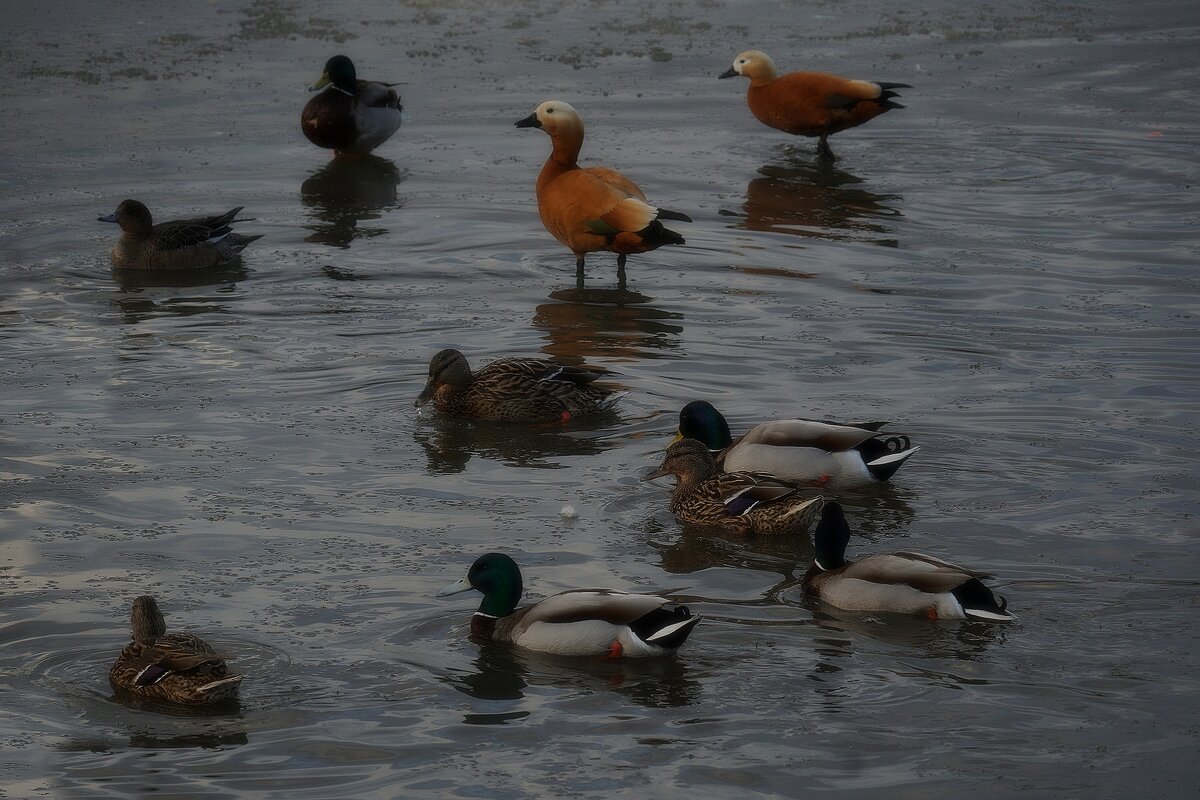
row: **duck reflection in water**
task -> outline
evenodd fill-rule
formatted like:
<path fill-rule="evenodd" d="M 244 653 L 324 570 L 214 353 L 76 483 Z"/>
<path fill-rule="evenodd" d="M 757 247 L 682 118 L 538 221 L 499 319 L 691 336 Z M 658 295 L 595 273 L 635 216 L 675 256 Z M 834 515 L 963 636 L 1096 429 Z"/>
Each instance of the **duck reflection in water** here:
<path fill-rule="evenodd" d="M 797 162 L 780 165 L 765 165 L 759 169 L 760 177 L 752 179 L 747 186 L 746 199 L 741 211 L 722 210 L 723 215 L 740 217 L 735 226 L 746 230 L 772 232 L 825 239 L 871 241 L 884 246 L 898 246 L 894 238 L 873 238 L 890 232 L 885 220 L 900 216 L 898 195 L 874 193 L 865 188 L 863 179 L 822 161 L 814 164 Z"/>
<path fill-rule="evenodd" d="M 404 205 L 397 188 L 403 177 L 399 169 L 390 160 L 374 155 L 352 157 L 336 157 L 317 170 L 304 181 L 300 189 L 302 204 L 312 211 L 313 220 L 307 227 L 314 232 L 306 238 L 307 242 L 347 248 L 355 238 L 377 236 L 387 232 L 383 226 L 359 226 L 363 220 L 380 220 L 382 211 Z"/>
<path fill-rule="evenodd" d="M 221 286 L 217 291 L 230 291 L 238 282 L 247 279 L 248 275 L 239 257 L 232 262 L 211 269 L 187 271 L 153 271 L 112 269 L 112 278 L 123 293 L 134 293 L 147 288 L 185 288 L 207 286 Z"/>
<path fill-rule="evenodd" d="M 426 455 L 428 473 L 436 475 L 456 474 L 464 471 L 472 456 L 494 459 L 511 466 L 554 469 L 562 466 L 558 457 L 595 455 L 617 446 L 619 442 L 608 436 L 607 432 L 619 417 L 615 410 L 609 410 L 572 420 L 570 430 L 563 430 L 561 424 L 488 423 L 434 415 L 419 421 L 413 432 L 414 439 Z"/>
<path fill-rule="evenodd" d="M 555 302 L 539 304 L 534 311 L 533 327 L 545 332 L 546 343 L 540 350 L 557 360 L 582 360 L 599 357 L 651 358 L 661 355 L 661 351 L 679 349 L 683 327 L 671 322 L 683 319 L 681 314 L 665 311 L 652 306 L 653 297 L 624 289 L 589 289 L 578 287 L 553 291 L 548 297 Z"/>
<path fill-rule="evenodd" d="M 531 685 L 573 685 L 590 693 L 600 690 L 612 691 L 643 707 L 656 708 L 681 707 L 694 704 L 700 699 L 701 682 L 689 676 L 690 669 L 683 660 L 670 658 L 626 659 L 579 658 L 529 651 L 494 642 L 482 642 L 472 670 L 453 677 L 453 687 L 464 694 L 485 701 L 518 701 L 524 698 L 526 688 Z M 514 708 L 506 711 L 468 714 L 464 721 L 474 724 L 503 724 L 511 720 L 528 716 L 528 712 Z"/>

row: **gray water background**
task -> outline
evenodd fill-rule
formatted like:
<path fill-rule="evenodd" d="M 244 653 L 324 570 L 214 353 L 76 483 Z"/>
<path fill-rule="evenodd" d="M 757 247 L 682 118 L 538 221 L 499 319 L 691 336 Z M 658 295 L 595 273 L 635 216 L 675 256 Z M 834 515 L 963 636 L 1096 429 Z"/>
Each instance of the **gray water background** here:
<path fill-rule="evenodd" d="M 0 35 L 4 117 L 0 125 L 0 706 L 0 797 L 661 797 L 1195 796 L 1197 781 L 1197 206 L 1200 21 L 1191 2 L 1002 3 L 762 2 L 377 2 L 337 5 L 282 0 L 250 3 L 9 3 Z M 810 542 L 743 541 L 681 528 L 666 510 L 667 485 L 640 483 L 670 437 L 680 405 L 702 396 L 725 410 L 735 431 L 779 415 L 890 420 L 924 448 L 890 485 L 842 498 L 857 533 L 850 554 L 911 548 L 990 570 L 1020 620 L 1009 627 L 834 614 L 805 602 L 797 584 L 811 556 Z M 435 600 L 431 594 L 492 548 L 519 559 L 532 598 L 588 584 L 674 592 L 706 618 L 678 658 L 640 663 L 557 660 L 468 641 L 469 597 Z M 543 134 L 511 126 L 547 98 L 571 101 L 588 125 L 582 162 L 615 166 L 640 183 L 653 202 L 693 215 L 686 245 L 630 258 L 628 288 L 617 290 L 612 255 L 590 256 L 586 289 L 576 289 L 572 257 L 538 223 L 532 185 L 549 146 Z M 559 430 L 465 425 L 412 409 L 431 354 L 453 345 L 473 360 L 540 354 L 612 368 L 630 389 L 615 416 Z M 128 603 L 144 591 L 158 595 L 171 623 L 206 634 L 247 674 L 240 708 L 214 717 L 131 710 L 113 700 L 104 675 L 127 634 Z M 910 83 L 900 110 L 830 140 L 841 160 L 822 168 L 812 143 L 762 127 L 745 108 L 743 81 L 714 79 L 747 47 L 766 49 L 783 67 Z M 244 232 L 264 234 L 237 267 L 186 281 L 114 276 L 107 257 L 117 229 L 93 221 L 127 196 L 143 200 L 162 220 L 246 205 Z M 345 166 L 303 140 L 297 115 L 327 56 L 346 51 L 367 78 L 403 81 L 406 125 L 369 160 Z"/>

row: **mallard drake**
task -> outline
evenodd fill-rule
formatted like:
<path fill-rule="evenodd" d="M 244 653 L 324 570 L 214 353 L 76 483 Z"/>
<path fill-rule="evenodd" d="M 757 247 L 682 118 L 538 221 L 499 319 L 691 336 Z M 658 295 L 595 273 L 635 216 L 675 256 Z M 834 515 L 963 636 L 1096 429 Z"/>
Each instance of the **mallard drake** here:
<path fill-rule="evenodd" d="M 138 200 L 126 199 L 119 204 L 113 214 L 99 217 L 97 221 L 118 223 L 122 230 L 122 236 L 111 251 L 112 262 L 115 268 L 138 270 L 182 270 L 214 267 L 233 260 L 244 247 L 262 236 L 235 234 L 231 227 L 242 207 L 238 207 L 221 214 L 199 218 L 169 221 L 154 226 L 150 211 Z"/>
<path fill-rule="evenodd" d="M 488 553 L 476 559 L 463 579 L 443 588 L 436 595 L 447 596 L 474 589 L 485 595 L 471 621 L 471 633 L 476 636 L 533 650 L 561 655 L 631 657 L 669 655 L 682 646 L 701 617 L 659 595 L 631 593 L 612 589 L 579 589 L 559 593 L 531 605 L 517 609 L 523 590 L 520 569 L 513 559 L 503 553 Z"/>
<path fill-rule="evenodd" d="M 841 506 L 834 501 L 825 505 L 814 535 L 815 558 L 801 581 L 805 593 L 846 611 L 891 612 L 926 616 L 931 619 L 976 619 L 994 621 L 1010 621 L 1015 617 L 1007 612 L 1007 600 L 996 595 L 982 583 L 982 579 L 994 576 L 961 567 L 924 554 L 905 552 L 868 555 L 856 561 L 846 561 L 845 550 L 851 534 Z"/>
<path fill-rule="evenodd" d="M 534 358 L 510 358 L 494 361 L 473 373 L 463 353 L 453 349 L 446 349 L 437 353 L 430 361 L 427 384 L 414 404 L 418 407 L 432 400 L 436 408 L 444 414 L 488 421 L 513 422 L 566 422 L 575 417 L 607 410 L 618 398 L 615 389 L 593 383 L 605 373 L 587 365 L 574 367 Z"/>
<path fill-rule="evenodd" d="M 155 600 L 149 596 L 140 596 L 134 600 L 131 616 L 132 641 L 123 649 L 110 669 L 109 680 L 115 692 L 124 693 L 144 699 L 190 705 L 206 705 L 236 699 L 243 676 L 230 673 L 224 659 L 203 639 L 188 633 L 167 633 L 164 618 Z"/>
<path fill-rule="evenodd" d="M 585 253 L 605 250 L 617 253 L 618 275 L 623 275 L 627 255 L 651 251 L 665 244 L 684 244 L 683 236 L 662 226 L 661 219 L 692 222 L 688 215 L 651 206 L 638 186 L 617 171 L 602 167 L 581 168 L 577 162 L 584 136 L 583 120 L 572 106 L 562 101 L 552 100 L 541 103 L 533 113 L 515 123 L 518 128 L 539 128 L 550 136 L 553 148 L 538 177 L 536 187 L 539 214 L 546 229 L 575 254 L 578 275 L 583 275 Z"/>
<path fill-rule="evenodd" d="M 359 155 L 368 153 L 391 137 L 400 126 L 402 119 L 402 105 L 393 85 L 357 79 L 354 63 L 344 55 L 336 55 L 328 60 L 321 76 L 309 91 L 325 89 L 306 103 L 301 116 L 301 126 L 306 137 L 315 145 L 341 153 Z"/>
<path fill-rule="evenodd" d="M 670 509 L 676 516 L 690 523 L 729 527 L 742 534 L 751 533 L 797 535 L 803 534 L 815 519 L 822 506 L 823 498 L 801 496 L 797 487 L 769 474 L 750 472 L 719 472 L 711 452 L 701 443 L 691 439 L 681 439 L 668 447 L 662 464 L 642 480 L 650 480 L 667 475 L 677 476 L 677 482 L 671 496 Z"/>
<path fill-rule="evenodd" d="M 747 471 L 764 471 L 786 481 L 812 482 L 819 486 L 831 485 L 841 488 L 887 480 L 920 448 L 911 446 L 908 436 L 879 432 L 884 422 L 848 424 L 797 419 L 772 421 L 759 424 L 737 440 L 733 440 L 726 419 L 708 401 L 692 401 L 680 411 L 676 440 L 687 438 L 699 441 L 714 453 L 718 466 L 728 472 Z"/>
<path fill-rule="evenodd" d="M 827 142 L 827 136 L 859 125 L 889 110 L 905 107 L 891 99 L 898 96 L 894 89 L 911 88 L 908 84 L 876 82 L 843 78 L 835 75 L 817 72 L 795 72 L 779 75 L 771 58 L 761 51 L 751 50 L 740 53 L 735 59 L 731 68 L 718 77 L 725 78 L 741 75 L 751 79 L 746 99 L 754 116 L 766 125 L 797 135 L 819 137 L 818 152 L 824 158 L 833 159 L 834 155 Z"/>

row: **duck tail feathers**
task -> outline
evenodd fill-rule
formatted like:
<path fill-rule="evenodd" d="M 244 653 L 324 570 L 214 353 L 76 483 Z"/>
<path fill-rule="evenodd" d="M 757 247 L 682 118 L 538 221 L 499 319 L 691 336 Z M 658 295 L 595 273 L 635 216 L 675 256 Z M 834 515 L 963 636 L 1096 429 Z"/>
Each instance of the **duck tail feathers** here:
<path fill-rule="evenodd" d="M 890 479 L 908 459 L 919 450 L 920 446 L 912 446 L 908 437 L 903 435 L 893 435 L 869 439 L 856 448 L 862 457 L 870 474 L 876 479 L 881 481 Z"/>
<path fill-rule="evenodd" d="M 698 614 L 693 616 L 686 606 L 678 606 L 671 608 L 659 608 L 644 615 L 630 624 L 630 628 L 638 637 L 648 644 L 668 650 L 678 649 L 686 640 L 701 618 Z"/>
<path fill-rule="evenodd" d="M 1002 596 L 994 594 L 991 590 L 978 579 L 972 578 L 956 588 L 951 592 L 961 605 L 965 616 L 970 619 L 977 619 L 991 621 L 1010 621 L 1014 619 L 1013 615 L 1007 611 L 1007 600 Z"/>

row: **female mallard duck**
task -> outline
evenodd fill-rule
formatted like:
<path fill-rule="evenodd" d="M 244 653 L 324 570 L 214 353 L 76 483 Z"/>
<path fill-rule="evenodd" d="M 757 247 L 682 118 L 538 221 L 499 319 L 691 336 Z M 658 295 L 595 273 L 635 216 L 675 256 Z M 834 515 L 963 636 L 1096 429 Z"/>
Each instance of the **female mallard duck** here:
<path fill-rule="evenodd" d="M 99 222 L 116 222 L 122 228 L 122 236 L 111 251 L 112 264 L 119 269 L 146 270 L 182 270 L 214 267 L 233 260 L 246 245 L 262 236 L 235 234 L 231 227 L 241 206 L 221 214 L 199 218 L 169 221 L 155 225 L 147 207 L 139 201 L 127 199 L 120 203 L 113 214 L 98 218 Z"/>
<path fill-rule="evenodd" d="M 336 55 L 327 61 L 322 76 L 309 90 L 325 89 L 306 103 L 301 116 L 302 129 L 306 137 L 316 146 L 332 149 L 339 153 L 358 155 L 366 154 L 387 140 L 402 124 L 402 104 L 392 85 L 357 79 L 355 67 L 350 59 L 343 55 Z"/>
<path fill-rule="evenodd" d="M 563 592 L 516 610 L 523 591 L 520 569 L 511 557 L 500 553 L 489 553 L 477 558 L 464 579 L 439 590 L 438 597 L 475 589 L 485 595 L 471 622 L 471 634 L 490 640 L 511 643 L 527 649 L 562 655 L 629 657 L 668 655 L 680 648 L 701 618 L 662 596 L 632 593 L 610 589 L 582 589 Z"/>
<path fill-rule="evenodd" d="M 692 439 L 681 439 L 668 447 L 664 461 L 658 469 L 642 478 L 648 480 L 668 475 L 676 475 L 677 482 L 671 496 L 670 511 L 685 521 L 697 524 L 716 525 L 734 528 L 739 533 L 802 535 L 815 519 L 822 506 L 823 497 L 801 497 L 798 488 L 769 474 L 745 472 L 719 472 L 712 455 L 704 445 Z"/>
<path fill-rule="evenodd" d="M 687 215 L 658 208 L 649 204 L 638 186 L 615 170 L 602 167 L 581 168 L 577 162 L 584 136 L 584 126 L 577 111 L 565 102 L 554 100 L 541 103 L 532 114 L 515 123 L 518 128 L 540 128 L 550 136 L 553 148 L 538 177 L 536 186 L 539 214 L 546 229 L 576 255 L 577 274 L 582 277 L 585 253 L 605 250 L 617 253 L 619 276 L 623 276 L 627 254 L 649 252 L 665 244 L 684 244 L 683 236 L 662 226 L 661 219 L 692 222 Z"/>
<path fill-rule="evenodd" d="M 1006 611 L 1007 603 L 1004 598 L 993 594 L 980 580 L 992 576 L 985 573 L 969 570 L 923 554 L 905 552 L 869 555 L 851 562 L 845 560 L 845 549 L 851 534 L 839 503 L 826 503 L 814 536 L 815 559 L 801 581 L 805 593 L 846 611 L 890 612 L 926 616 L 932 619 L 977 619 L 993 621 L 1010 621 L 1014 616 Z"/>
<path fill-rule="evenodd" d="M 613 388 L 593 384 L 604 372 L 586 365 L 574 367 L 534 358 L 511 358 L 495 361 L 473 373 L 464 355 L 455 349 L 446 349 L 437 353 L 430 362 L 427 384 L 415 403 L 418 407 L 431 400 L 439 411 L 445 414 L 488 421 L 513 422 L 566 422 L 577 416 L 595 413 L 608 409 L 619 397 Z"/>
<path fill-rule="evenodd" d="M 792 72 L 779 76 L 772 60 L 762 51 L 750 50 L 739 54 L 734 60 L 733 66 L 718 77 L 728 78 L 740 75 L 750 78 L 747 100 L 753 115 L 766 125 L 797 135 L 819 137 L 818 152 L 824 158 L 833 159 L 834 155 L 827 142 L 827 136 L 859 125 L 889 110 L 904 107 L 891 99 L 897 96 L 895 89 L 911 87 L 907 84 L 854 80 L 819 72 Z"/>
<path fill-rule="evenodd" d="M 718 466 L 727 471 L 763 471 L 787 481 L 812 482 L 819 486 L 830 484 L 842 488 L 889 479 L 920 447 L 912 447 L 908 436 L 880 433 L 879 429 L 887 423 L 844 424 L 797 419 L 773 421 L 759 424 L 739 439 L 733 441 L 727 420 L 708 401 L 692 401 L 680 411 L 676 441 L 685 438 L 697 440 L 715 453 Z"/>
<path fill-rule="evenodd" d="M 167 633 L 164 618 L 154 599 L 149 596 L 140 596 L 134 600 L 131 616 L 132 640 L 119 654 L 109 673 L 110 684 L 116 693 L 126 693 L 144 699 L 191 705 L 206 705 L 236 699 L 243 676 L 229 673 L 225 660 L 204 640 L 190 633 Z"/>

